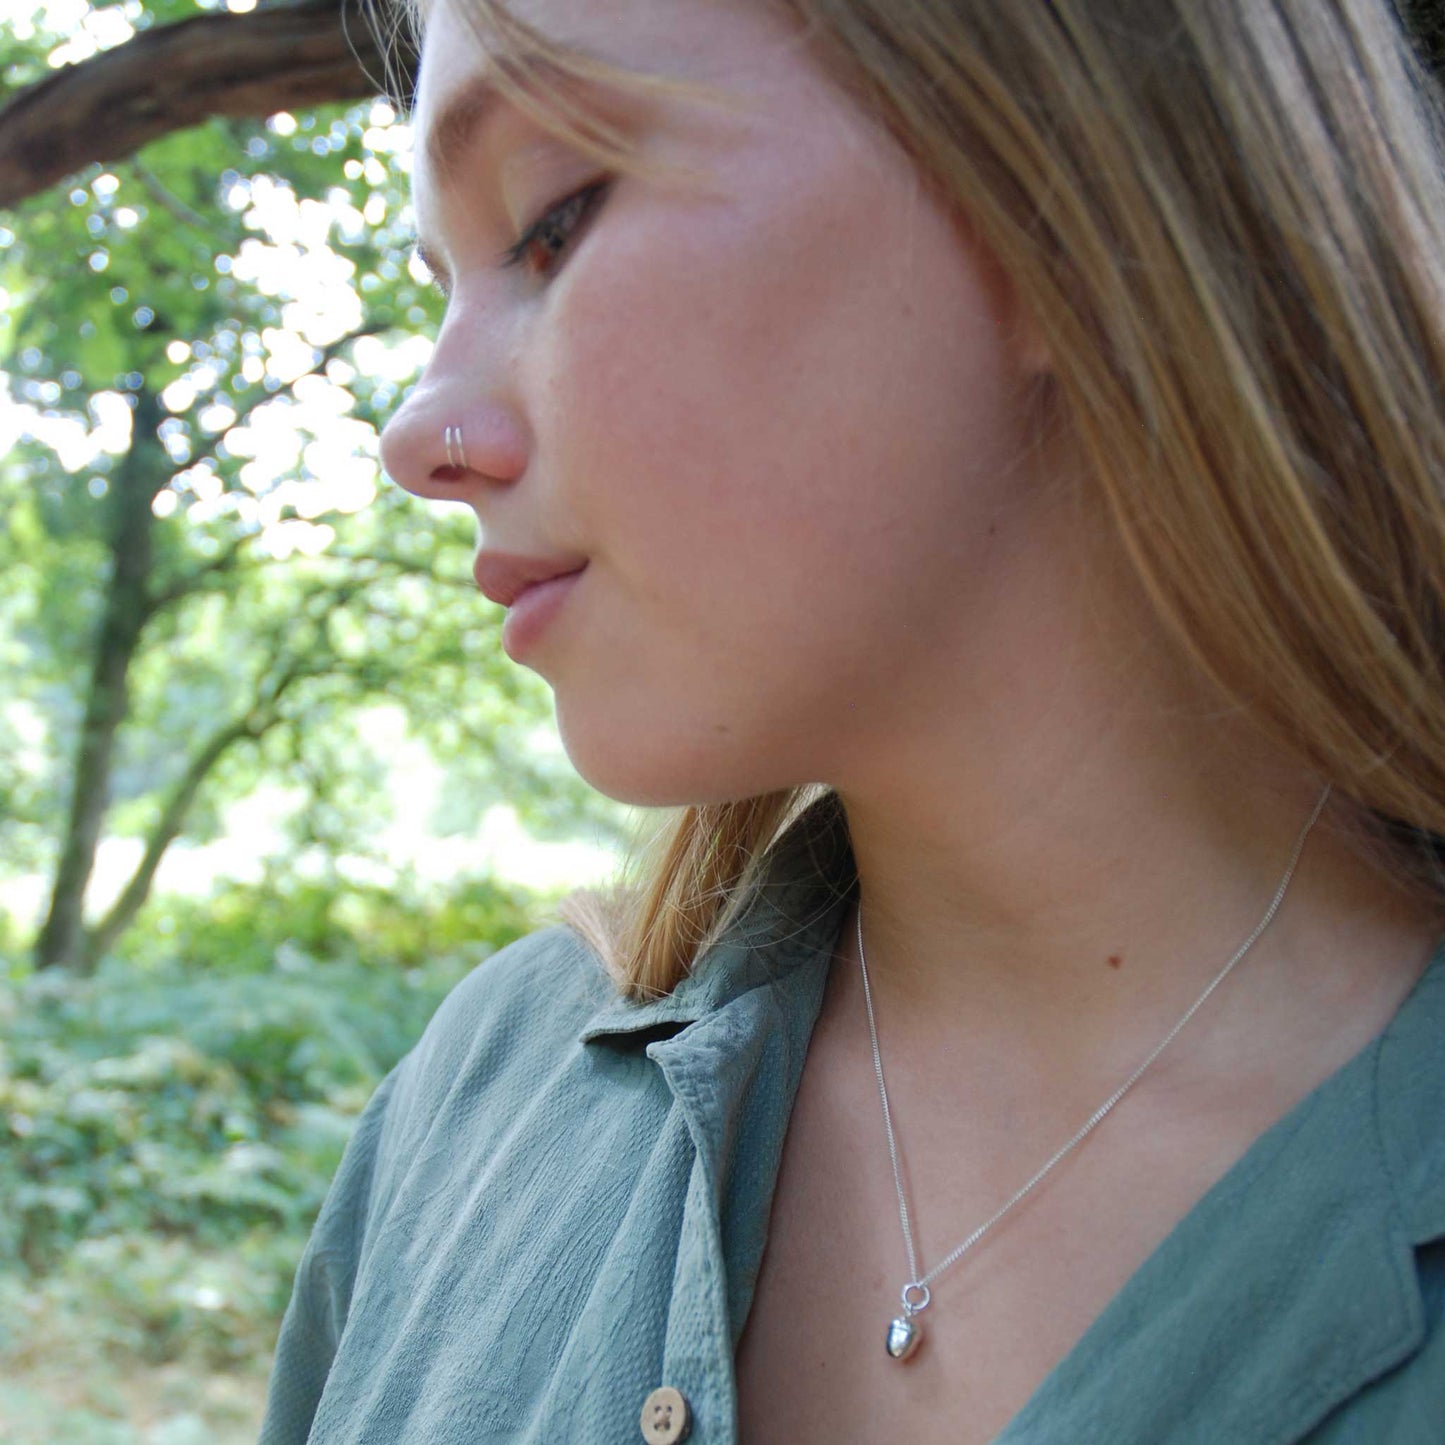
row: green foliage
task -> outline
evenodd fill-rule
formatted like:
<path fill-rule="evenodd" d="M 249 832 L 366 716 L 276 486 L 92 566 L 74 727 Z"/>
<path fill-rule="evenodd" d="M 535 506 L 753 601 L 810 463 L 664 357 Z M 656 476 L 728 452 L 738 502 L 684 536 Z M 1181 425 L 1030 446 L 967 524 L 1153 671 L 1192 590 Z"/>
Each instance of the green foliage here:
<path fill-rule="evenodd" d="M 131 1359 L 153 1366 L 184 1358 L 190 1365 L 222 1369 L 245 1365 L 273 1346 L 277 1318 L 297 1261 L 293 1237 L 256 1228 L 221 1249 L 199 1247 L 191 1240 L 151 1235 L 119 1234 L 84 1240 L 71 1250 L 54 1273 L 15 1293 L 9 1319 L 16 1323 L 10 1339 L 0 1338 L 0 1353 L 33 1354 L 36 1333 L 51 1333 L 53 1344 L 62 1344 L 67 1327 L 84 1320 L 86 1346 L 99 1359 Z"/>
<path fill-rule="evenodd" d="M 0 1309 L 0 1358 L 28 1348 L 35 1318 L 84 1314 L 91 1322 L 91 1344 L 153 1362 L 189 1355 L 212 1367 L 264 1352 L 274 1334 L 300 1251 L 359 1110 L 382 1077 L 418 1038 L 442 997 L 473 965 L 539 921 L 535 901 L 478 884 L 436 916 L 377 892 L 344 901 L 304 884 L 285 894 L 258 890 L 172 912 L 169 960 L 153 941 L 136 962 L 111 959 L 90 979 L 20 973 L 0 991 L 0 1286 L 30 1302 L 19 1315 Z M 394 952 L 419 959 L 414 967 L 388 967 L 377 960 Z"/>
<path fill-rule="evenodd" d="M 128 928 L 103 930 L 93 977 L 29 972 L 30 929 L 0 910 L 0 1438 L 23 1440 L 138 1440 L 119 1418 L 160 1420 L 146 1441 L 221 1441 L 225 1408 L 199 1407 L 203 1384 L 261 1376 L 301 1248 L 358 1111 L 455 982 L 490 951 L 541 921 L 543 901 L 484 880 L 446 886 L 396 870 L 375 841 L 412 801 L 392 791 L 398 745 L 424 752 L 443 774 L 438 816 L 400 820 L 442 836 L 467 834 L 490 804 L 506 801 L 535 835 L 624 838 L 621 811 L 583 786 L 550 742 L 547 688 L 502 658 L 498 611 L 470 583 L 471 519 L 415 501 L 380 477 L 376 434 L 420 369 L 441 305 L 411 264 L 404 125 L 385 105 L 369 103 L 254 121 L 213 120 L 74 178 L 0 218 L 0 420 L 22 428 L 0 457 L 0 881 L 55 873 L 67 830 L 100 627 L 117 593 L 118 557 L 147 557 L 119 722 L 99 797 L 102 839 L 197 843 L 225 838 L 232 806 L 263 787 L 297 803 L 270 855 L 243 859 L 261 878 L 196 899 L 144 893 Z M 0 73 L 10 91 L 48 75 L 75 31 L 71 13 L 23 5 L 0 32 Z M 126 0 L 106 12 L 141 29 L 193 15 L 197 0 Z M 139 1398 L 172 1369 L 174 1430 Z M 144 548 L 118 548 L 119 519 L 138 522 Z"/>
<path fill-rule="evenodd" d="M 294 959 L 323 958 L 379 971 L 429 970 L 439 958 L 474 954 L 479 943 L 487 947 L 517 935 L 542 904 L 531 896 L 488 879 L 470 879 L 441 893 L 423 880 L 407 877 L 394 887 L 280 876 L 253 885 L 232 885 L 208 899 L 164 898 L 155 900 L 126 944 L 125 959 L 141 972 L 165 972 L 173 958 L 213 960 L 210 967 L 230 975 L 288 973 Z M 333 968 L 322 976 L 328 983 L 341 977 Z"/>
<path fill-rule="evenodd" d="M 8 1167 L 0 1170 L 0 1255 L 44 1268 L 67 1241 L 149 1227 L 218 1244 L 234 1237 L 237 1229 L 266 1219 L 285 1227 L 307 1223 L 336 1159 L 331 1155 L 351 1116 L 382 1075 L 418 1036 L 442 995 L 481 955 L 526 927 L 526 917 L 494 900 L 491 939 L 416 968 L 382 968 L 353 957 L 320 959 L 287 939 L 273 970 L 257 971 L 258 941 L 240 951 L 240 969 L 214 954 L 186 967 L 110 963 L 89 981 L 37 975 L 6 986 L 0 1001 L 6 1017 L 0 1104 L 9 1129 L 0 1134 Z M 308 893 L 294 922 L 315 926 L 318 898 Z M 212 942 L 245 932 L 235 917 L 216 926 Z"/>
<path fill-rule="evenodd" d="M 377 433 L 423 362 L 441 302 L 410 262 L 406 125 L 380 101 L 244 122 L 222 118 L 163 137 L 134 158 L 89 170 L 19 208 L 0 225 L 0 381 L 29 415 L 26 432 L 0 461 L 0 660 L 8 679 L 0 715 L 0 858 L 8 869 L 56 873 L 79 775 L 103 812 L 101 839 L 131 838 L 156 848 L 222 837 L 229 808 L 267 782 L 300 800 L 290 825 L 292 846 L 363 855 L 387 822 L 386 760 L 358 734 L 358 717 L 380 699 L 405 712 L 407 729 L 449 774 L 438 832 L 464 831 L 488 804 L 504 799 L 551 837 L 587 826 L 620 839 L 617 811 L 535 743 L 552 713 L 546 686 L 503 658 L 497 609 L 479 597 L 468 575 L 474 528 L 458 511 L 439 511 L 387 485 L 377 466 Z M 115 527 L 121 514 L 142 519 L 149 556 L 126 675 L 126 716 L 105 747 L 105 771 L 78 765 L 99 627 L 115 594 Z M 40 10 L 0 46 L 10 82 L 43 74 L 66 35 L 46 32 Z M 128 3 L 123 14 L 138 28 L 190 13 L 188 3 Z M 100 951 L 133 924 L 128 912 L 110 929 L 91 906 L 87 921 Z"/>

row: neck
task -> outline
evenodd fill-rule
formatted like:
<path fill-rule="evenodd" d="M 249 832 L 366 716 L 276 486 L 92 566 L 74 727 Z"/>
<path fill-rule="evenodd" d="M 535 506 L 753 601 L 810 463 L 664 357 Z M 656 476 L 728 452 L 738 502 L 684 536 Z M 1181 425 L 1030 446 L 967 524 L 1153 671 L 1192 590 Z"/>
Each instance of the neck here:
<path fill-rule="evenodd" d="M 1080 603 L 1061 568 L 1031 567 L 1017 558 L 1022 605 L 960 641 L 956 654 L 890 694 L 877 717 L 860 708 L 858 735 L 831 778 L 845 805 L 859 873 L 865 946 L 888 1057 L 933 1057 L 944 1047 L 992 1077 L 1023 1068 L 1042 1091 L 1107 1091 L 1129 1073 L 1230 958 L 1263 917 L 1324 785 L 1173 663 L 1160 640 Z M 1194 1040 L 1249 1039 L 1269 1050 L 1271 1027 L 1338 1035 L 1340 1048 L 1362 1043 L 1384 1023 L 1427 963 L 1445 920 L 1365 859 L 1345 824 L 1347 804 L 1336 796 L 1313 827 L 1279 913 L 1191 1029 L 1178 1052 L 1204 1057 Z M 840 938 L 846 989 L 860 991 L 851 914 Z"/>

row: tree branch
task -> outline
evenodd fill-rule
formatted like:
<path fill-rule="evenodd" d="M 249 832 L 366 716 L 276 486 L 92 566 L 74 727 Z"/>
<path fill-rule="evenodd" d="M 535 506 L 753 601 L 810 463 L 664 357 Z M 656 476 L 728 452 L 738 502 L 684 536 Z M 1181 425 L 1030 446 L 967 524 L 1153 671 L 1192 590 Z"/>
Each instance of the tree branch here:
<path fill-rule="evenodd" d="M 325 661 L 296 655 L 277 673 L 259 680 L 253 702 L 243 715 L 231 719 L 213 732 L 191 758 L 170 791 L 153 828 L 146 837 L 142 858 L 115 902 L 94 927 L 85 932 L 83 946 L 83 966 L 88 972 L 125 932 L 149 896 L 163 856 L 181 834 L 200 790 L 222 757 L 237 744 L 244 741 L 256 742 L 283 720 L 278 706 L 285 693 L 299 680 L 331 670 Z"/>
<path fill-rule="evenodd" d="M 168 189 L 153 172 L 137 158 L 132 157 L 129 168 L 141 182 L 148 194 L 180 223 L 200 235 L 209 244 L 216 245 L 216 229 L 214 218 L 209 219 L 199 214 Z"/>
<path fill-rule="evenodd" d="M 117 161 L 162 136 L 218 116 L 260 118 L 282 110 L 304 110 L 329 102 L 360 99 L 381 93 L 386 63 L 370 26 L 353 1 L 348 14 L 347 0 L 295 0 L 242 14 L 205 14 L 139 32 L 133 39 L 28 86 L 0 110 L 0 207 L 9 207 L 56 184 L 89 163 Z"/>
<path fill-rule="evenodd" d="M 176 577 L 163 587 L 152 589 L 149 598 L 149 608 L 152 615 L 157 614 L 226 575 L 233 569 L 243 554 L 254 542 L 258 533 L 241 533 L 234 537 L 230 542 L 215 558 Z"/>
<path fill-rule="evenodd" d="M 84 953 L 87 972 L 108 951 L 126 930 L 148 897 L 162 858 L 182 830 L 187 816 L 204 781 L 221 757 L 237 742 L 257 735 L 248 716 L 225 726 L 212 735 L 192 759 L 170 793 L 155 826 L 147 838 L 142 858 L 125 887 L 105 915 L 85 936 Z"/>

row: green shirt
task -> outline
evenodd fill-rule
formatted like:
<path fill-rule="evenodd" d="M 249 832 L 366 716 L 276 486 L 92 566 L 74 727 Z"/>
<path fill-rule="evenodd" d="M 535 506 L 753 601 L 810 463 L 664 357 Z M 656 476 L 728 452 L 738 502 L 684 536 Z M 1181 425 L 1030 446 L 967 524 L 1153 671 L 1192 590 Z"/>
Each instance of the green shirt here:
<path fill-rule="evenodd" d="M 789 836 L 743 918 L 670 997 L 640 1006 L 618 999 L 593 953 L 561 926 L 533 934 L 488 959 L 447 998 L 414 1050 L 383 1080 L 360 1120 L 301 1261 L 278 1347 L 261 1445 L 472 1445 L 495 1441 L 608 1445 L 640 1441 L 642 1404 L 657 1386 L 673 1386 L 687 1398 L 696 1445 L 736 1441 L 733 1359 L 758 1275 L 783 1140 L 854 874 L 840 817 L 821 806 Z M 1386 1029 L 1253 1144 L 1152 1253 L 1004 1432 L 1000 1445 L 1285 1445 L 1441 1445 L 1445 1440 L 1445 946 Z"/>

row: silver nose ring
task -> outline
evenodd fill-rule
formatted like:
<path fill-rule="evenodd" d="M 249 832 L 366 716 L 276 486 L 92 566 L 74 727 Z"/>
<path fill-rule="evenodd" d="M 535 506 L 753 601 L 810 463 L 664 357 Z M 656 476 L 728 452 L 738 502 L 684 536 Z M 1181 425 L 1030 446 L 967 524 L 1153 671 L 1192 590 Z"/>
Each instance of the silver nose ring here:
<path fill-rule="evenodd" d="M 444 429 L 444 447 L 449 466 L 464 470 L 468 469 L 462 438 L 462 430 L 460 426 L 447 425 Z"/>

